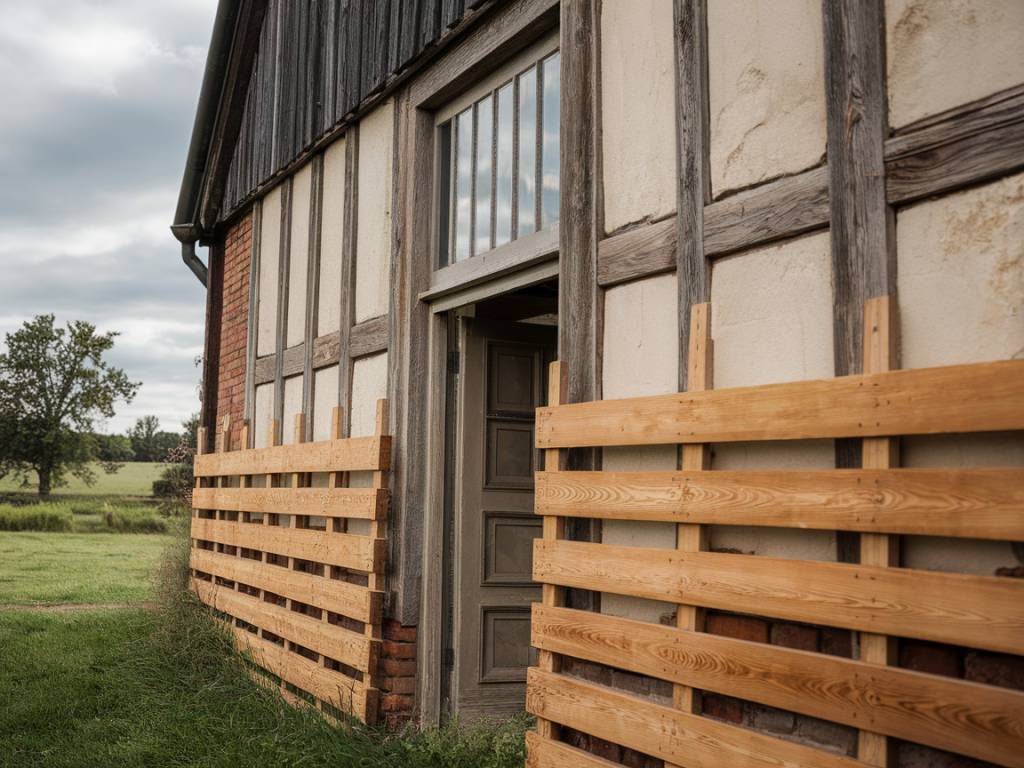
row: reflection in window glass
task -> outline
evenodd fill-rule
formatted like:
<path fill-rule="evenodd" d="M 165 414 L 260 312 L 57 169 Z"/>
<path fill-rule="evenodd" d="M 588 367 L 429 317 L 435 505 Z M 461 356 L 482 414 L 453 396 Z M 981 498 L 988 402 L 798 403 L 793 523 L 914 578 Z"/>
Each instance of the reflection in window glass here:
<path fill-rule="evenodd" d="M 488 96 L 477 103 L 476 167 L 474 235 L 474 254 L 480 254 L 491 249 L 491 186 L 493 123 L 493 98 Z"/>
<path fill-rule="evenodd" d="M 518 77 L 519 94 L 518 169 L 518 218 L 517 235 L 521 236 L 535 231 L 536 185 L 536 140 L 537 126 L 536 103 L 536 69 L 532 68 Z"/>
<path fill-rule="evenodd" d="M 455 198 L 455 222 L 454 226 L 455 236 L 455 262 L 470 257 L 471 220 L 471 206 L 473 110 L 468 109 L 456 117 L 457 135 L 456 141 Z"/>
<path fill-rule="evenodd" d="M 559 221 L 559 196 L 560 174 L 559 170 L 560 154 L 559 150 L 560 144 L 559 130 L 560 126 L 559 101 L 560 83 L 560 55 L 556 53 L 542 63 L 543 100 L 542 113 L 543 118 L 542 161 L 542 211 L 541 228 L 548 228 Z"/>
<path fill-rule="evenodd" d="M 491 91 L 451 119 L 438 126 L 437 141 L 439 182 L 436 190 L 439 197 L 437 227 L 438 267 L 461 261 L 558 223 L 559 216 L 560 174 L 559 106 L 560 90 L 560 57 L 557 51 Z"/>
<path fill-rule="evenodd" d="M 509 83 L 498 91 L 497 102 L 498 110 L 496 134 L 495 203 L 495 247 L 511 241 L 512 219 L 513 154 L 513 84 Z"/>

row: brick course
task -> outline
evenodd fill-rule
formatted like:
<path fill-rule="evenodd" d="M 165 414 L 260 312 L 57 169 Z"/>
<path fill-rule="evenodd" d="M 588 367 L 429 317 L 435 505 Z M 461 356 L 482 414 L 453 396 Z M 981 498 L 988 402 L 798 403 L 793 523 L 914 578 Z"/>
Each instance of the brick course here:
<path fill-rule="evenodd" d="M 395 620 L 387 619 L 382 624 L 381 670 L 380 685 L 381 691 L 380 708 L 385 725 L 390 728 L 399 728 L 412 720 L 414 716 L 416 677 L 416 627 L 403 626 Z"/>

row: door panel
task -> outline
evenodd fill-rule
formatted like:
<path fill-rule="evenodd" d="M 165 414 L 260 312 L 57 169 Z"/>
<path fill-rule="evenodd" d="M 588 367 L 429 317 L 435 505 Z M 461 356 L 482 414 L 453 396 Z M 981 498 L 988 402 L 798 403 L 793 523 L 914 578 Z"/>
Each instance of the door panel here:
<path fill-rule="evenodd" d="M 454 707 L 462 717 L 499 717 L 524 708 L 526 668 L 531 664 L 530 631 L 530 603 L 540 600 L 540 588 L 532 580 L 532 540 L 541 534 L 542 521 L 534 515 L 533 477 L 539 454 L 534 447 L 534 414 L 546 395 L 546 367 L 555 354 L 556 330 L 552 327 L 464 319 L 459 404 L 460 437 L 457 458 L 459 465 L 455 521 L 456 535 Z"/>

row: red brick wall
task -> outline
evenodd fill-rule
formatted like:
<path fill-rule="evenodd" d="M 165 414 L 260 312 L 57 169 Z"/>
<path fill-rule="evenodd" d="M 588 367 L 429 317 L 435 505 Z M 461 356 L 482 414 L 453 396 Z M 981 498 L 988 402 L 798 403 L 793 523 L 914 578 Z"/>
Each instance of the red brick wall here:
<path fill-rule="evenodd" d="M 383 721 L 390 728 L 397 728 L 413 719 L 414 713 L 416 678 L 416 644 L 417 628 L 404 626 L 393 620 L 385 620 L 382 627 L 382 637 L 380 686 L 381 690 L 380 710 Z"/>
<path fill-rule="evenodd" d="M 223 288 L 221 296 L 221 313 L 217 375 L 216 425 L 217 437 L 221 434 L 224 415 L 230 415 L 232 424 L 230 439 L 232 449 L 239 448 L 241 427 L 244 416 L 247 332 L 250 271 L 252 247 L 252 214 L 248 213 L 226 231 L 223 248 Z"/>

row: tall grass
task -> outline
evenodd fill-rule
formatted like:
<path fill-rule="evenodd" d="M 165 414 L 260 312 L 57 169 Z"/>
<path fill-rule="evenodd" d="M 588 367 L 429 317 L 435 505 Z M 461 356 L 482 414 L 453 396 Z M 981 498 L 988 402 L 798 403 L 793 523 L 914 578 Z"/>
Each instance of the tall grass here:
<path fill-rule="evenodd" d="M 171 546 L 158 572 L 151 651 L 138 658 L 138 675 L 188 705 L 192 720 L 188 738 L 221 745 L 216 764 L 230 764 L 230 755 L 244 733 L 245 761 L 249 764 L 375 768 L 521 768 L 525 758 L 524 733 L 531 721 L 524 715 L 493 722 L 462 725 L 454 721 L 442 727 L 422 730 L 411 726 L 397 732 L 366 726 L 354 720 L 328 721 L 311 707 L 295 708 L 284 702 L 279 694 L 256 683 L 247 674 L 245 661 L 235 652 L 227 629 L 213 620 L 209 611 L 186 590 L 188 542 L 182 538 Z"/>
<path fill-rule="evenodd" d="M 45 503 L 28 506 L 18 506 L 10 504 L 0 504 L 0 531 L 29 531 L 64 532 L 72 530 L 73 524 L 73 516 L 70 508 L 67 504 L 53 503 Z"/>

